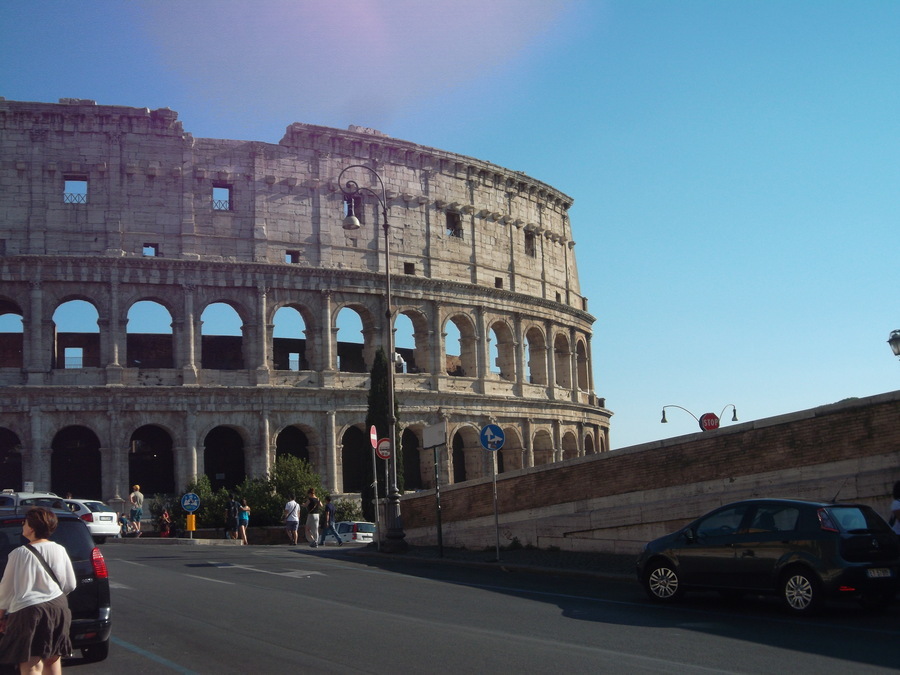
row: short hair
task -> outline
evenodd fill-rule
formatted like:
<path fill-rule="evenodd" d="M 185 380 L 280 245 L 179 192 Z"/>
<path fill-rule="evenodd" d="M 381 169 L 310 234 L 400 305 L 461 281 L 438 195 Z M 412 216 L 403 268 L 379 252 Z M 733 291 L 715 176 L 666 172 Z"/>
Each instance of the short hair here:
<path fill-rule="evenodd" d="M 134 484 L 132 488 L 134 490 L 140 490 L 140 486 L 138 484 Z"/>
<path fill-rule="evenodd" d="M 325 501 L 327 502 L 331 502 L 332 499 L 330 495 L 328 495 L 325 497 Z"/>
<path fill-rule="evenodd" d="M 58 520 L 56 515 L 51 510 L 44 507 L 35 507 L 26 512 L 25 519 L 28 524 L 34 531 L 37 538 L 42 539 L 48 538 L 56 529 L 58 524 Z"/>

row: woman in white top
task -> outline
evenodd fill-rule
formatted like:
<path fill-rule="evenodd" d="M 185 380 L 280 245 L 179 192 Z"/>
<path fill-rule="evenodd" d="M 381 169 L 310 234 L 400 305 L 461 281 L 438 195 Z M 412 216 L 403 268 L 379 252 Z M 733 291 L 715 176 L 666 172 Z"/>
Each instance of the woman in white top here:
<path fill-rule="evenodd" d="M 58 521 L 54 512 L 42 507 L 37 507 L 27 511 L 21 533 L 30 542 L 11 551 L 0 585 L 0 627 L 4 632 L 0 642 L 0 663 L 18 663 L 20 673 L 47 673 L 54 675 L 61 673 L 61 657 L 71 653 L 72 647 L 69 632 L 71 617 L 66 597 L 76 586 L 74 570 L 64 547 L 48 539 L 57 527 Z M 41 556 L 54 574 L 49 573 L 42 562 Z"/>

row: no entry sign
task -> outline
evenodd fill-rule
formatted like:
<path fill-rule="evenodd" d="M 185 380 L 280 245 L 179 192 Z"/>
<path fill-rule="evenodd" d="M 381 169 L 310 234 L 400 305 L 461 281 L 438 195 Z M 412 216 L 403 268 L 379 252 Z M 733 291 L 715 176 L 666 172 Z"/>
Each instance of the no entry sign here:
<path fill-rule="evenodd" d="M 369 431 L 371 447 L 374 449 L 376 448 L 378 443 L 378 439 L 376 427 L 372 425 Z"/>
<path fill-rule="evenodd" d="M 389 439 L 385 438 L 379 440 L 375 449 L 376 455 L 383 460 L 387 460 L 391 458 L 392 452 L 391 444 Z"/>

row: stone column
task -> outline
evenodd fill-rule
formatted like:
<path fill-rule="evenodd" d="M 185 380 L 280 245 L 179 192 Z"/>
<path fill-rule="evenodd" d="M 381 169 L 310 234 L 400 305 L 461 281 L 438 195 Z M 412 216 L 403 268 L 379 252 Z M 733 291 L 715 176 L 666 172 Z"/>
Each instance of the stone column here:
<path fill-rule="evenodd" d="M 324 461 L 324 474 L 326 481 L 325 489 L 332 488 L 334 492 L 339 492 L 343 490 L 342 477 L 338 469 L 338 454 L 336 414 L 334 410 L 329 410 L 326 414 L 324 428 L 324 442 L 325 450 L 323 459 Z"/>
<path fill-rule="evenodd" d="M 533 433 L 533 418 L 526 418 L 523 422 L 523 468 L 529 468 L 534 466 Z"/>
<path fill-rule="evenodd" d="M 23 365 L 26 369 L 28 384 L 44 385 L 44 374 L 50 370 L 50 363 L 49 344 L 46 340 L 46 335 L 43 329 L 42 312 L 42 290 L 40 281 L 31 281 L 29 285 L 30 289 L 30 304 L 28 314 L 23 326 Z"/>
<path fill-rule="evenodd" d="M 268 324 L 267 317 L 268 312 L 267 305 L 267 295 L 268 289 L 260 284 L 257 290 L 257 302 L 258 306 L 257 319 L 257 331 L 258 347 L 257 351 L 258 357 L 256 368 L 256 383 L 259 385 L 269 384 L 270 380 L 269 359 L 269 348 L 272 331 L 272 327 Z"/>
<path fill-rule="evenodd" d="M 321 327 L 318 340 L 321 346 L 319 350 L 319 364 L 310 364 L 314 369 L 322 371 L 334 371 L 336 367 L 336 340 L 337 330 L 332 321 L 332 294 L 328 290 L 321 294 L 322 303 L 320 315 Z"/>
<path fill-rule="evenodd" d="M 187 283 L 183 287 L 184 293 L 184 311 L 183 332 L 180 338 L 181 347 L 180 351 L 184 360 L 181 364 L 184 385 L 198 385 L 198 372 L 196 356 L 198 352 L 199 321 L 199 317 L 195 316 L 194 301 L 195 286 Z"/>

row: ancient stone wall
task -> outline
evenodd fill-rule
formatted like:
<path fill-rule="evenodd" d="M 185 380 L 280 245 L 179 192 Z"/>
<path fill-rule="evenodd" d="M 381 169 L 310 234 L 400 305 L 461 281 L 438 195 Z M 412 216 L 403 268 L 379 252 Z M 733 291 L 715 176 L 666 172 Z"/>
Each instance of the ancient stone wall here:
<path fill-rule="evenodd" d="M 159 491 L 175 491 L 199 473 L 224 486 L 267 471 L 281 451 L 308 458 L 331 491 L 356 492 L 369 451 L 364 425 L 369 370 L 384 335 L 385 250 L 377 205 L 370 199 L 359 204 L 360 231 L 344 231 L 345 198 L 336 180 L 343 169 L 356 163 L 375 170 L 387 186 L 394 320 L 409 319 L 414 346 L 398 350 L 407 365 L 395 376 L 405 454 L 415 458 L 408 470 L 414 488 L 431 481 L 430 453 L 421 449 L 422 428 L 446 419 L 454 452 L 440 470 L 445 479 L 467 480 L 490 474 L 491 467 L 478 449 L 477 429 L 492 420 L 506 428 L 511 443 L 497 461 L 506 470 L 607 450 L 610 415 L 592 383 L 591 317 L 578 283 L 567 195 L 528 176 L 483 161 L 398 140 L 364 129 L 339 130 L 292 123 L 279 144 L 196 138 L 185 132 L 175 112 L 99 105 L 78 99 L 53 104 L 0 101 L 0 317 L 21 319 L 21 328 L 0 331 L 0 451 L 18 468 L 6 479 L 106 498 L 121 492 L 142 473 L 153 477 Z M 59 307 L 77 299 L 97 312 L 93 331 L 59 331 L 54 318 Z M 240 335 L 207 335 L 202 312 L 215 304 L 228 306 L 237 316 Z M 150 302 L 167 316 L 158 329 L 144 336 L 129 329 L 133 307 Z M 360 345 L 339 342 L 337 316 L 347 308 L 358 315 L 362 328 Z M 285 308 L 302 317 L 302 333 L 276 337 L 277 314 Z M 364 186 L 374 186 L 370 173 L 360 168 L 347 174 Z M 456 354 L 446 338 L 451 327 L 460 334 Z"/>
<path fill-rule="evenodd" d="M 497 487 L 501 540 L 504 545 L 516 538 L 522 545 L 636 553 L 646 541 L 670 532 L 717 506 L 750 497 L 779 497 L 829 501 L 834 498 L 868 503 L 882 514 L 887 514 L 892 483 L 900 479 L 900 391 L 699 433 L 499 476 Z M 477 482 L 441 488 L 441 509 L 445 545 L 477 548 L 493 546 L 495 538 L 491 479 L 482 479 Z M 408 540 L 412 543 L 436 543 L 435 494 L 428 491 L 404 497 L 401 507 Z"/>

